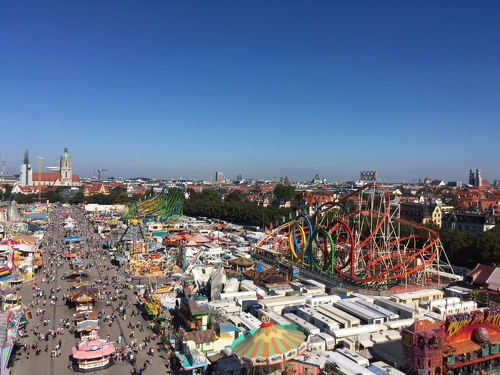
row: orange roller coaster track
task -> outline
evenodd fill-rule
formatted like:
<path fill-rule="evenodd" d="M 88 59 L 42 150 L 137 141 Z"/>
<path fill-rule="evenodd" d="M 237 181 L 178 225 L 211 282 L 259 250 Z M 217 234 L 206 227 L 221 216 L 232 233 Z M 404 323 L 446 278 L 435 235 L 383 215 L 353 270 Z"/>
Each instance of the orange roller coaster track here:
<path fill-rule="evenodd" d="M 400 217 L 399 205 L 391 200 L 391 195 L 383 186 L 371 184 L 342 196 L 335 201 L 326 203 L 319 207 L 313 215 L 300 217 L 282 225 L 266 236 L 256 247 L 257 251 L 271 250 L 275 254 L 279 253 L 296 263 L 315 271 L 359 284 L 370 285 L 384 283 L 418 282 L 433 283 L 436 275 L 444 274 L 443 267 L 452 271 L 451 265 L 442 263 L 446 258 L 437 232 L 431 229 Z"/>

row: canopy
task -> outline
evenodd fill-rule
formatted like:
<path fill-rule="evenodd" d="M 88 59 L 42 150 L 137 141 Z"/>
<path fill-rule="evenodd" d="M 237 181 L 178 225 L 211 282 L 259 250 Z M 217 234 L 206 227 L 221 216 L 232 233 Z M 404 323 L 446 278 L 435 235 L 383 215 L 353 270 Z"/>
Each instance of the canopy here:
<path fill-rule="evenodd" d="M 99 321 L 97 320 L 92 320 L 88 319 L 90 320 L 86 320 L 78 322 L 77 321 L 77 326 L 76 328 L 77 332 L 86 331 L 90 331 L 94 329 L 99 329 Z"/>
<path fill-rule="evenodd" d="M 15 249 L 20 251 L 23 252 L 33 253 L 37 251 L 36 246 L 27 244 L 20 244 L 13 247 L 15 248 Z"/>
<path fill-rule="evenodd" d="M 49 215 L 46 213 L 27 213 L 26 216 L 27 219 L 36 220 L 44 220 L 49 218 Z"/>
<path fill-rule="evenodd" d="M 83 238 L 79 236 L 69 236 L 64 239 L 65 242 L 79 242 L 83 240 Z"/>
<path fill-rule="evenodd" d="M 241 257 L 233 261 L 233 264 L 238 265 L 236 266 L 248 267 L 252 266 L 254 263 L 255 262 L 251 259 L 243 257 Z"/>
<path fill-rule="evenodd" d="M 19 242 L 17 243 L 26 244 L 34 244 L 38 243 L 39 239 L 40 238 L 36 236 L 24 235 L 19 235 L 21 236 L 17 236 L 13 237 L 13 240 Z"/>
<path fill-rule="evenodd" d="M 190 239 L 193 241 L 197 243 L 206 243 L 210 242 L 210 239 L 202 235 L 196 235 Z"/>
<path fill-rule="evenodd" d="M 307 336 L 299 327 L 292 325 L 276 325 L 270 321 L 268 317 L 265 317 L 264 322 L 259 329 L 251 331 L 235 340 L 231 347 L 232 351 L 244 362 L 251 363 L 254 365 L 269 365 L 288 360 L 298 355 L 307 349 L 306 341 Z"/>
<path fill-rule="evenodd" d="M 73 358 L 80 360 L 85 359 L 89 360 L 90 359 L 99 358 L 113 354 L 115 352 L 115 348 L 112 343 L 108 343 L 102 339 L 96 339 L 94 340 L 85 341 L 74 347 L 72 351 L 73 353 Z"/>

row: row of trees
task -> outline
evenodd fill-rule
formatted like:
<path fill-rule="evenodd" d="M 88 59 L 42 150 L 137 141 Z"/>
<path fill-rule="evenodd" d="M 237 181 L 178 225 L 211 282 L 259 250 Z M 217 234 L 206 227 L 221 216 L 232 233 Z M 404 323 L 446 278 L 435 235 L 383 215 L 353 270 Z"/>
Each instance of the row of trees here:
<path fill-rule="evenodd" d="M 201 216 L 211 218 L 215 218 L 246 225 L 261 226 L 266 226 L 271 223 L 282 222 L 284 216 L 287 221 L 292 211 L 290 208 L 286 208 L 278 209 L 270 207 L 262 207 L 255 203 L 243 200 L 241 193 L 230 193 L 223 202 L 222 197 L 217 191 L 211 189 L 206 189 L 199 193 L 189 190 L 190 196 L 184 203 L 184 214 L 191 216 Z"/>
<path fill-rule="evenodd" d="M 444 248 L 452 264 L 467 267 L 473 267 L 478 263 L 500 265 L 500 226 L 497 226 L 493 229 L 485 232 L 474 234 L 468 233 L 462 230 L 456 230 L 446 227 L 438 230 Z"/>

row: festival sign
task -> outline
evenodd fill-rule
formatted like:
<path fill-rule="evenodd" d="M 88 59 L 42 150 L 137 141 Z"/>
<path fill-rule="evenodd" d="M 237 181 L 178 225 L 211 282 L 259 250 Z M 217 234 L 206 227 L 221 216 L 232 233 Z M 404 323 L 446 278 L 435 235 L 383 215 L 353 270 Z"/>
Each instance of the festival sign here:
<path fill-rule="evenodd" d="M 490 309 L 485 309 L 484 311 L 478 310 L 471 312 L 461 313 L 453 315 L 447 317 L 445 326 L 447 335 L 447 343 L 466 340 L 470 340 L 475 329 L 482 327 L 486 328 L 490 334 L 500 333 L 500 307 L 495 307 Z"/>

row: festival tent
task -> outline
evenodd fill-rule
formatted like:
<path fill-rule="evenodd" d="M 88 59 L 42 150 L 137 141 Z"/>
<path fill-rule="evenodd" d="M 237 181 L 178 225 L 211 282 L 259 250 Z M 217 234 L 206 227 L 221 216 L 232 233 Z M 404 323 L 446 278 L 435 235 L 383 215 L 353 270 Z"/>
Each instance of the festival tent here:
<path fill-rule="evenodd" d="M 270 321 L 269 317 L 264 317 L 263 323 L 259 329 L 253 330 L 246 334 L 239 337 L 233 343 L 231 347 L 233 353 L 237 355 L 242 362 L 256 366 L 270 366 L 278 363 L 282 363 L 298 355 L 307 349 L 306 341 L 308 336 L 298 327 L 293 325 L 277 325 Z"/>
<path fill-rule="evenodd" d="M 224 237 L 225 235 L 226 234 L 220 231 L 213 231 L 211 234 L 212 237 Z"/>
<path fill-rule="evenodd" d="M 18 242 L 22 244 L 32 244 L 30 245 L 36 244 L 39 240 L 40 239 L 36 236 L 24 235 L 19 235 L 21 236 L 16 236 L 12 238 L 13 240 Z"/>
<path fill-rule="evenodd" d="M 20 242 L 12 240 L 13 239 L 9 239 L 1 242 L 0 243 L 0 252 L 8 251 L 9 250 L 13 249 L 19 245 L 20 243 Z"/>
<path fill-rule="evenodd" d="M 22 252 L 29 253 L 34 253 L 37 251 L 36 246 L 28 244 L 20 244 L 14 246 L 14 249 L 18 250 Z"/>
<path fill-rule="evenodd" d="M 496 292 L 500 292 L 500 267 L 495 267 L 495 268 L 486 281 L 486 282 L 488 286 L 488 290 Z"/>
<path fill-rule="evenodd" d="M 45 220 L 49 218 L 49 215 L 46 213 L 27 213 L 26 216 L 27 219 L 34 220 Z"/>
<path fill-rule="evenodd" d="M 196 235 L 190 239 L 193 241 L 197 243 L 206 243 L 210 242 L 210 239 L 202 235 Z"/>
<path fill-rule="evenodd" d="M 478 264 L 467 276 L 467 277 L 473 284 L 480 285 L 486 285 L 486 283 L 488 279 L 491 275 L 495 269 L 495 266 L 483 264 Z"/>

